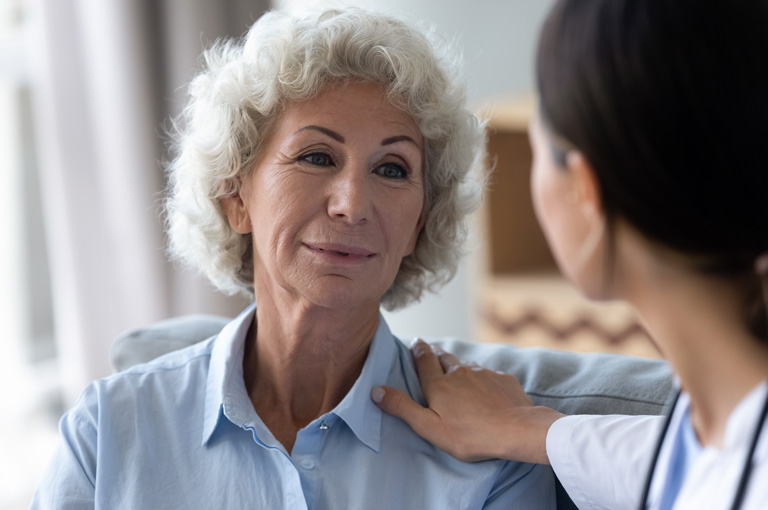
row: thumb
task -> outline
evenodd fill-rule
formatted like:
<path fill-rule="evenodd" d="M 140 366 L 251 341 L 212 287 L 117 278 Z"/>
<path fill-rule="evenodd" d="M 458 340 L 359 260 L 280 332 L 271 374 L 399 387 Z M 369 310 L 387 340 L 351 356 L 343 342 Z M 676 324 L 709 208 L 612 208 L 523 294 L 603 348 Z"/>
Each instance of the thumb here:
<path fill-rule="evenodd" d="M 403 420 L 411 426 L 415 432 L 420 433 L 419 431 L 427 428 L 428 421 L 432 417 L 430 411 L 413 400 L 405 393 L 397 389 L 385 386 L 379 386 L 373 388 L 370 395 L 372 400 L 384 411 Z"/>

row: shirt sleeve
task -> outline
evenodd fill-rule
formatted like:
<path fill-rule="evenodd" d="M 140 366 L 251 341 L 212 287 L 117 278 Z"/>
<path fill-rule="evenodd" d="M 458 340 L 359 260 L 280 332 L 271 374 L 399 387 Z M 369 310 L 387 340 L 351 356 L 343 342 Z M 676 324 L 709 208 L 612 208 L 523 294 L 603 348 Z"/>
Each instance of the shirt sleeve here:
<path fill-rule="evenodd" d="M 84 406 L 85 394 L 75 407 L 64 415 L 59 424 L 61 439 L 30 505 L 33 510 L 65 509 L 69 510 L 94 509 L 97 449 L 97 436 L 95 423 L 80 412 Z"/>
<path fill-rule="evenodd" d="M 664 420 L 664 416 L 628 416 L 610 415 L 606 416 L 576 415 L 560 419 L 551 426 L 547 438 L 547 452 L 553 469 L 563 486 L 579 509 L 597 510 L 635 507 L 638 503 L 654 449 Z"/>
<path fill-rule="evenodd" d="M 550 466 L 513 462 L 505 462 L 495 485 L 482 509 L 489 510 L 530 509 L 544 510 L 556 508 L 556 497 L 554 475 Z"/>

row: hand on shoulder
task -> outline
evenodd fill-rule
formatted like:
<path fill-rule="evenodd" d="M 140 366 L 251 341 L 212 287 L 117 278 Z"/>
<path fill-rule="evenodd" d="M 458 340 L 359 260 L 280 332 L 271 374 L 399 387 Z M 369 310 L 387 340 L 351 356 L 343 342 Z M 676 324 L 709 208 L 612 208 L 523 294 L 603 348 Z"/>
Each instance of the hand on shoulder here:
<path fill-rule="evenodd" d="M 547 464 L 546 439 L 550 425 L 565 415 L 545 407 L 534 406 L 516 378 L 511 375 L 486 369 L 474 363 L 462 363 L 452 354 L 419 340 L 411 347 L 428 407 L 423 407 L 401 391 L 385 386 L 373 388 L 371 398 L 383 410 L 406 421 L 416 433 L 459 460 L 470 462 L 494 458 Z"/>

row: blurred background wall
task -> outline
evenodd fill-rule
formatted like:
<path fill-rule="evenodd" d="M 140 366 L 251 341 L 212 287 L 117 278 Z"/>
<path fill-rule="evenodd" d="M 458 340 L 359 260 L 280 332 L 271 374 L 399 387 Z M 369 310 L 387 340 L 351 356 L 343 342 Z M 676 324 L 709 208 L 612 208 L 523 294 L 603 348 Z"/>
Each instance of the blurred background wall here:
<path fill-rule="evenodd" d="M 0 0 L 0 323 L 4 325 L 0 361 L 0 509 L 24 508 L 56 439 L 55 422 L 90 380 L 110 374 L 109 350 L 116 336 L 126 329 L 185 313 L 209 313 L 233 316 L 246 304 L 240 300 L 222 297 L 198 277 L 166 262 L 159 204 L 164 183 L 160 162 L 165 158 L 167 119 L 178 112 L 201 50 L 217 37 L 241 34 L 268 6 L 268 0 Z M 552 0 L 351 0 L 346 3 L 377 8 L 428 23 L 463 49 L 471 99 L 477 106 L 530 92 L 535 35 Z M 387 316 L 399 335 L 449 335 L 469 337 L 475 329 L 474 286 L 478 255 L 474 252 L 460 269 L 456 279 L 437 296 L 428 296 L 420 304 Z M 272 6 L 293 9 L 328 3 L 303 0 L 276 0 Z M 475 235 L 470 249 L 481 242 Z"/>

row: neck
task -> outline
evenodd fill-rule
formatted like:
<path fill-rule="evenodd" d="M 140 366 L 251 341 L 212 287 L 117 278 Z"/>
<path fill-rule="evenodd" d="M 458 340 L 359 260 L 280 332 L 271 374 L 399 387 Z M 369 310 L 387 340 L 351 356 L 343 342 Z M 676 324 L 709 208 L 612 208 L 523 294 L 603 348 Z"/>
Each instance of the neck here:
<path fill-rule="evenodd" d="M 743 321 L 743 298 L 730 281 L 685 272 L 654 267 L 652 271 L 638 271 L 628 300 L 634 305 L 655 339 L 660 350 L 669 361 L 680 378 L 682 388 L 690 394 L 692 422 L 700 442 L 705 445 L 722 446 L 728 418 L 738 403 L 768 375 L 768 346 L 752 336 L 747 330 Z"/>
<path fill-rule="evenodd" d="M 349 391 L 360 374 L 379 323 L 378 307 L 370 305 L 362 309 L 337 311 L 321 307 L 276 302 L 268 297 L 259 299 L 255 322 L 249 331 L 243 363 L 245 384 L 257 413 L 279 441 L 290 452 L 299 430 L 318 417 L 334 409 Z"/>

